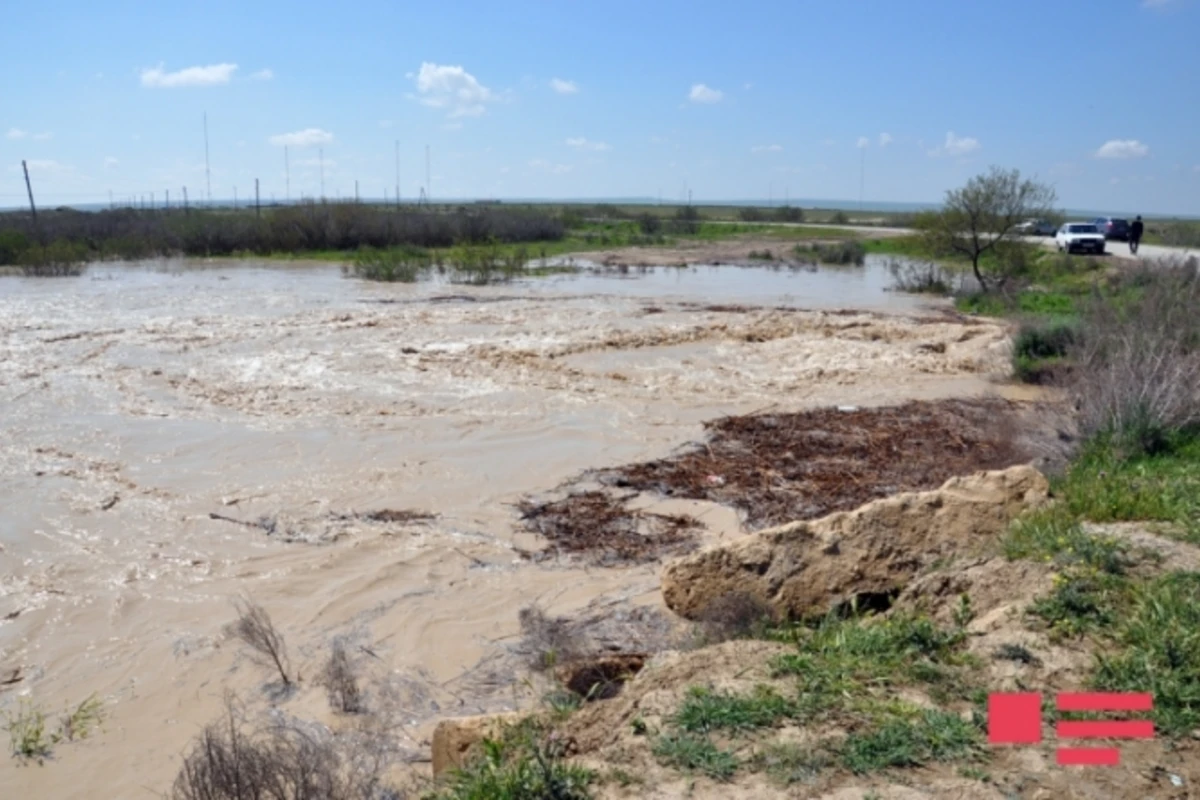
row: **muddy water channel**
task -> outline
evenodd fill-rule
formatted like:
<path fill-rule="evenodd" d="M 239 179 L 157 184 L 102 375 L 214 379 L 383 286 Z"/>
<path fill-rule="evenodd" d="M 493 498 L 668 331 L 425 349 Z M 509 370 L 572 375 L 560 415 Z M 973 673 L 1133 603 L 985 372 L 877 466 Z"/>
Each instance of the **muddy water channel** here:
<path fill-rule="evenodd" d="M 0 759 L 0 795 L 7 797 L 151 797 L 166 792 L 189 740 L 219 713 L 226 689 L 265 704 L 264 673 L 222 629 L 233 617 L 231 598 L 246 593 L 267 608 L 287 638 L 302 688 L 280 704 L 285 713 L 337 727 L 322 691 L 311 682 L 334 635 L 353 640 L 371 676 L 368 697 L 383 705 L 396 762 L 424 772 L 430 726 L 441 716 L 502 709 L 519 702 L 517 661 L 507 658 L 521 607 L 536 601 L 557 614 L 609 602 L 613 608 L 658 604 L 658 565 L 612 568 L 521 557 L 543 545 L 522 527 L 512 506 L 527 494 L 549 490 L 580 471 L 659 457 L 701 435 L 700 422 L 719 415 L 984 393 L 1005 362 L 1004 332 L 887 291 L 880 267 L 808 273 L 728 266 L 570 275 L 485 287 L 368 284 L 345 278 L 331 265 L 157 263 L 95 266 L 75 279 L 0 279 L 0 680 L 0 715 L 25 698 L 54 713 L 95 693 L 108 711 L 103 730 L 85 741 L 60 746 L 42 767 Z M 710 541 L 737 534 L 742 524 L 729 508 L 695 509 Z M 379 510 L 426 512 L 424 520 Z"/>

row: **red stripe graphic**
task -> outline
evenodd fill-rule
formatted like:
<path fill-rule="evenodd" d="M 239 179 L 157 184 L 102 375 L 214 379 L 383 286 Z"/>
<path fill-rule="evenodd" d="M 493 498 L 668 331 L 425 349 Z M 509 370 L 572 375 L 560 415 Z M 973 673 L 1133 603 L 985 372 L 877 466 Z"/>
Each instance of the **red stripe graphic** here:
<path fill-rule="evenodd" d="M 1057 735 L 1064 738 L 1154 738 L 1154 724 L 1149 721 L 1113 721 L 1058 721 L 1056 729 Z"/>
<path fill-rule="evenodd" d="M 1062 693 L 1057 696 L 1057 708 L 1061 711 L 1148 711 L 1153 709 L 1152 695 L 1148 693 Z"/>
<path fill-rule="evenodd" d="M 1120 752 L 1115 748 L 1061 748 L 1056 751 L 1056 760 L 1058 765 L 1065 766 L 1083 765 L 1088 766 L 1114 766 L 1120 764 Z"/>

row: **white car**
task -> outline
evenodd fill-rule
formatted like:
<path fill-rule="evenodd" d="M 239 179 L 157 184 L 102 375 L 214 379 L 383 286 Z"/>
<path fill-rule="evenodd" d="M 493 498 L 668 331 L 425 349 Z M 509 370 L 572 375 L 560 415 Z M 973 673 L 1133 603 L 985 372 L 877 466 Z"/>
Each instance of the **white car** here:
<path fill-rule="evenodd" d="M 1073 253 L 1078 252 L 1092 252 L 1101 255 L 1105 253 L 1105 235 L 1092 223 L 1067 223 L 1060 227 L 1055 236 L 1057 248 L 1061 252 Z"/>

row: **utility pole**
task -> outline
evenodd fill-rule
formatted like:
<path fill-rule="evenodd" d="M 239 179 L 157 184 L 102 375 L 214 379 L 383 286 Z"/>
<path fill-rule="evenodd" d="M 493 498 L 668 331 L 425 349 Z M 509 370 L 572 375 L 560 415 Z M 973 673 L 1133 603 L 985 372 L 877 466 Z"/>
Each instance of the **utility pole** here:
<path fill-rule="evenodd" d="M 165 191 L 165 209 L 169 210 L 170 206 L 169 189 Z"/>
<path fill-rule="evenodd" d="M 37 224 L 37 212 L 32 191 L 30 179 L 26 161 L 22 159 L 22 166 L 24 174 L 33 222 L 36 227 Z"/>
<path fill-rule="evenodd" d="M 356 178 L 354 182 L 355 190 L 355 204 L 359 204 L 359 183 Z"/>
<path fill-rule="evenodd" d="M 866 149 L 865 147 L 861 149 L 860 185 L 860 192 L 859 211 L 862 212 L 863 208 L 865 184 L 865 155 Z"/>
<path fill-rule="evenodd" d="M 259 180 L 257 177 L 255 180 L 255 202 L 256 218 L 260 218 L 261 214 L 260 205 L 259 184 Z"/>
<path fill-rule="evenodd" d="M 233 188 L 233 208 L 236 210 L 238 206 L 238 201 L 237 188 L 235 185 Z"/>
<path fill-rule="evenodd" d="M 206 180 L 207 202 L 210 207 L 212 203 L 211 186 L 211 180 L 209 158 L 209 146 L 207 122 L 207 115 L 204 111 L 204 128 L 205 148 L 206 170 Z"/>
<path fill-rule="evenodd" d="M 183 203 L 185 214 L 189 212 L 187 189 L 185 185 L 182 189 L 183 197 Z"/>

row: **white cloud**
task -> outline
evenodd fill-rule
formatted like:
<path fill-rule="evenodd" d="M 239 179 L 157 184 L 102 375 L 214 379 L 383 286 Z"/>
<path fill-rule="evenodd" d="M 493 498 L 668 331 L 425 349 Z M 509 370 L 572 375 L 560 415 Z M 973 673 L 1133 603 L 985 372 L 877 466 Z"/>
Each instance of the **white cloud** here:
<path fill-rule="evenodd" d="M 771 144 L 769 145 L 759 145 L 751 148 L 751 152 L 755 154 L 773 152 L 781 152 L 784 148 L 778 144 Z"/>
<path fill-rule="evenodd" d="M 961 156 L 969 154 L 980 149 L 981 145 L 977 139 L 970 137 L 959 137 L 952 131 L 947 133 L 944 143 L 933 151 L 930 155 L 940 155 Z"/>
<path fill-rule="evenodd" d="M 689 94 L 689 98 L 693 103 L 710 104 L 714 104 L 720 102 L 723 97 L 723 92 L 709 87 L 701 83 L 692 86 Z"/>
<path fill-rule="evenodd" d="M 1149 147 L 1137 140 L 1119 140 L 1113 139 L 1103 144 L 1094 154 L 1095 158 L 1110 159 L 1124 159 L 1141 158 L 1148 155 Z"/>
<path fill-rule="evenodd" d="M 309 147 L 332 143 L 334 139 L 333 133 L 317 128 L 310 128 L 294 132 L 276 135 L 269 137 L 269 143 L 276 146 Z"/>
<path fill-rule="evenodd" d="M 866 136 L 860 136 L 855 144 L 858 149 L 864 149 L 869 147 L 870 141 Z"/>
<path fill-rule="evenodd" d="M 883 132 L 879 134 L 879 145 L 881 148 L 887 146 L 892 143 L 894 139 L 890 133 Z"/>
<path fill-rule="evenodd" d="M 119 163 L 117 158 L 109 156 L 104 159 L 103 166 L 105 170 L 111 170 L 116 168 Z"/>
<path fill-rule="evenodd" d="M 8 130 L 6 137 L 11 140 L 20 140 L 30 138 L 37 141 L 45 141 L 53 138 L 53 133 L 48 131 L 39 133 L 34 133 L 13 127 Z"/>
<path fill-rule="evenodd" d="M 250 75 L 250 79 L 258 81 L 269 81 L 274 78 L 274 74 L 272 70 L 268 68 L 264 68 Z"/>
<path fill-rule="evenodd" d="M 553 90 L 560 94 L 573 94 L 578 93 L 579 89 L 578 85 L 573 81 L 555 78 L 550 81 L 550 85 Z"/>
<path fill-rule="evenodd" d="M 149 69 L 143 69 L 141 73 L 141 83 L 143 87 L 158 88 L 174 88 L 221 85 L 229 83 L 238 67 L 235 63 L 222 63 L 213 65 L 189 67 L 175 72 L 165 72 L 162 65 Z"/>
<path fill-rule="evenodd" d="M 534 159 L 529 162 L 529 166 L 534 169 L 550 172 L 557 174 L 564 174 L 569 172 L 574 168 L 570 165 L 562 164 L 554 164 L 543 159 Z"/>
<path fill-rule="evenodd" d="M 450 118 L 479 116 L 485 113 L 485 104 L 496 100 L 496 95 L 460 66 L 440 65 L 424 62 L 415 77 L 421 103 L 430 107 L 448 109 Z"/>
<path fill-rule="evenodd" d="M 611 149 L 610 145 L 604 142 L 598 141 L 592 141 L 582 137 L 576 137 L 566 139 L 566 144 L 571 147 L 581 150 L 600 151 L 606 151 Z"/>

